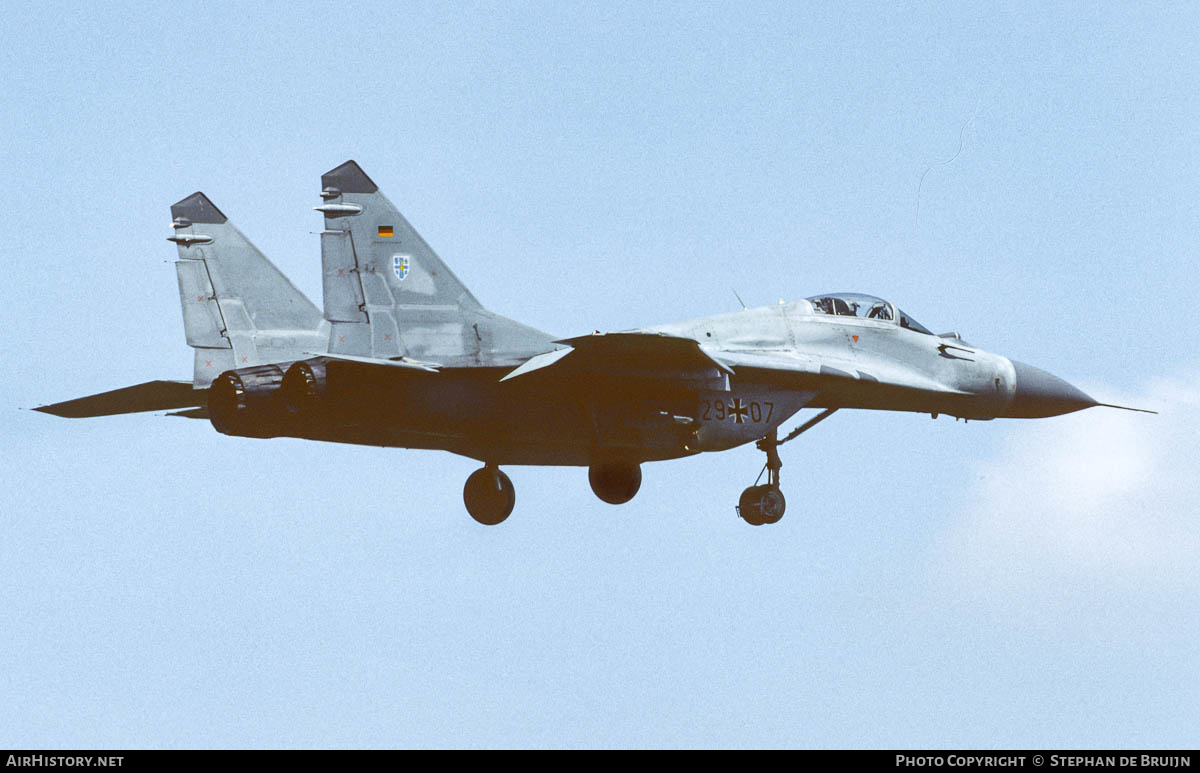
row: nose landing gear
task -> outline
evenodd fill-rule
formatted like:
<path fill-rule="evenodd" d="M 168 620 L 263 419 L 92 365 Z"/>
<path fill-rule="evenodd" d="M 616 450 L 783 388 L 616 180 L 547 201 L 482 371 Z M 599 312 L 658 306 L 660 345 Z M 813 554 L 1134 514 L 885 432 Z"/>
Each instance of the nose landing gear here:
<path fill-rule="evenodd" d="M 752 525 L 774 524 L 781 519 L 786 509 L 786 500 L 780 488 L 780 471 L 782 463 L 777 450 L 779 446 L 793 439 L 833 414 L 838 409 L 832 408 L 824 411 L 811 419 L 789 434 L 782 440 L 778 440 L 776 430 L 756 442 L 756 447 L 766 453 L 767 460 L 754 485 L 745 489 L 740 497 L 736 511 L 743 520 Z M 758 485 L 764 471 L 768 474 L 766 485 Z"/>
<path fill-rule="evenodd" d="M 758 526 L 777 522 L 781 519 L 786 509 L 786 500 L 780 489 L 780 469 L 782 465 L 777 449 L 779 443 L 774 432 L 756 442 L 756 447 L 765 452 L 768 458 L 763 471 L 768 473 L 767 485 L 758 485 L 762 472 L 754 485 L 745 489 L 740 497 L 737 512 L 749 524 Z"/>

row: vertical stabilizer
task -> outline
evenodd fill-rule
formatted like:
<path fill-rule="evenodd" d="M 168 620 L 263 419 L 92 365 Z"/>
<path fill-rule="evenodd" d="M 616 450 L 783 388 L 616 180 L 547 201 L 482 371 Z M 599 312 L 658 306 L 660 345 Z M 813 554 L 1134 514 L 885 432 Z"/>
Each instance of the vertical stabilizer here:
<path fill-rule="evenodd" d="M 325 317 L 331 322 L 330 352 L 384 358 L 403 356 L 418 360 L 461 366 L 507 364 L 550 349 L 551 336 L 487 311 L 422 238 L 353 159 L 322 175 L 322 205 L 315 208 L 325 216 L 325 230 L 321 236 Z"/>
<path fill-rule="evenodd" d="M 173 235 L 168 239 L 178 245 L 177 275 L 187 343 L 195 349 L 194 387 L 207 387 L 224 370 L 302 358 L 305 352 L 324 350 L 328 342 L 328 327 L 317 308 L 254 246 L 202 192 L 194 193 L 171 207 Z"/>

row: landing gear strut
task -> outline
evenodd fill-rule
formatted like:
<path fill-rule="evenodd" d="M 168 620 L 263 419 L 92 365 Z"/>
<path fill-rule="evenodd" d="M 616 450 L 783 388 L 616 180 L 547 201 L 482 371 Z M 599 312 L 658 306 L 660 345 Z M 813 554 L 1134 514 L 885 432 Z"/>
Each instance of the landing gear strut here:
<path fill-rule="evenodd" d="M 768 474 L 767 485 L 754 485 L 745 489 L 739 499 L 738 514 L 750 525 L 761 525 L 774 523 L 781 519 L 786 509 L 786 500 L 780 489 L 780 471 L 782 463 L 777 451 L 778 443 L 776 434 L 773 430 L 770 435 L 758 440 L 755 446 L 767 454 L 767 461 L 764 469 Z M 760 471 L 759 480 L 763 476 Z"/>
<path fill-rule="evenodd" d="M 465 485 L 463 495 L 465 505 L 470 515 L 478 522 L 485 525 L 495 525 L 504 521 L 511 513 L 515 504 L 515 489 L 507 475 L 494 465 L 489 464 L 469 475 Z"/>
<path fill-rule="evenodd" d="M 741 518 L 751 525 L 761 525 L 775 523 L 781 519 L 786 509 L 786 500 L 780 488 L 780 471 L 782 463 L 777 450 L 779 446 L 793 439 L 834 413 L 838 409 L 832 408 L 824 411 L 808 421 L 779 441 L 775 430 L 756 442 L 756 447 L 766 454 L 767 460 L 754 485 L 744 490 L 739 500 L 737 511 Z M 767 472 L 767 484 L 759 485 L 763 472 Z"/>

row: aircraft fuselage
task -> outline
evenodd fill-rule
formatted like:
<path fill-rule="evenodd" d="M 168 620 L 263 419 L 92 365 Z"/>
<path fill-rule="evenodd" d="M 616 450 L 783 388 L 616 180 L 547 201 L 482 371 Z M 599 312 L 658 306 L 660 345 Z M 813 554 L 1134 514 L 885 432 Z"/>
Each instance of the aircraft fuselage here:
<path fill-rule="evenodd" d="M 597 453 L 618 452 L 638 462 L 677 458 L 701 452 L 724 450 L 767 436 L 803 407 L 910 411 L 984 420 L 1004 416 L 1016 391 L 1015 368 L 1007 358 L 972 347 L 957 339 L 922 334 L 890 322 L 814 314 L 800 301 L 648 328 L 644 332 L 691 338 L 712 356 L 738 361 L 730 375 L 714 372 L 692 383 L 582 367 L 570 375 L 535 372 L 510 381 L 500 381 L 509 368 L 447 368 L 435 373 L 330 362 L 328 407 L 322 416 L 286 416 L 266 434 L 382 446 L 448 450 L 492 464 L 590 466 Z"/>

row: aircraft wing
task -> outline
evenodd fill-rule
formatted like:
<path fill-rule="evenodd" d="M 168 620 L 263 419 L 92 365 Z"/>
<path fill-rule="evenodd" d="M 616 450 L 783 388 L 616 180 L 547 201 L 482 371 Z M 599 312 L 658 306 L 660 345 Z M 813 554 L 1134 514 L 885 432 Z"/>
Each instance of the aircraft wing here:
<path fill-rule="evenodd" d="M 555 372 L 572 371 L 602 372 L 609 375 L 635 377 L 651 377 L 685 381 L 720 379 L 734 372 L 731 368 L 703 350 L 694 339 L 655 333 L 630 332 L 587 335 L 553 342 L 565 347 L 536 355 L 506 374 L 500 381 L 506 381 L 555 367 Z"/>
<path fill-rule="evenodd" d="M 35 408 L 34 410 L 66 418 L 85 418 L 153 411 L 200 408 L 207 404 L 207 389 L 195 389 L 191 382 L 165 381 L 159 380 L 122 388 L 98 394 Z"/>

